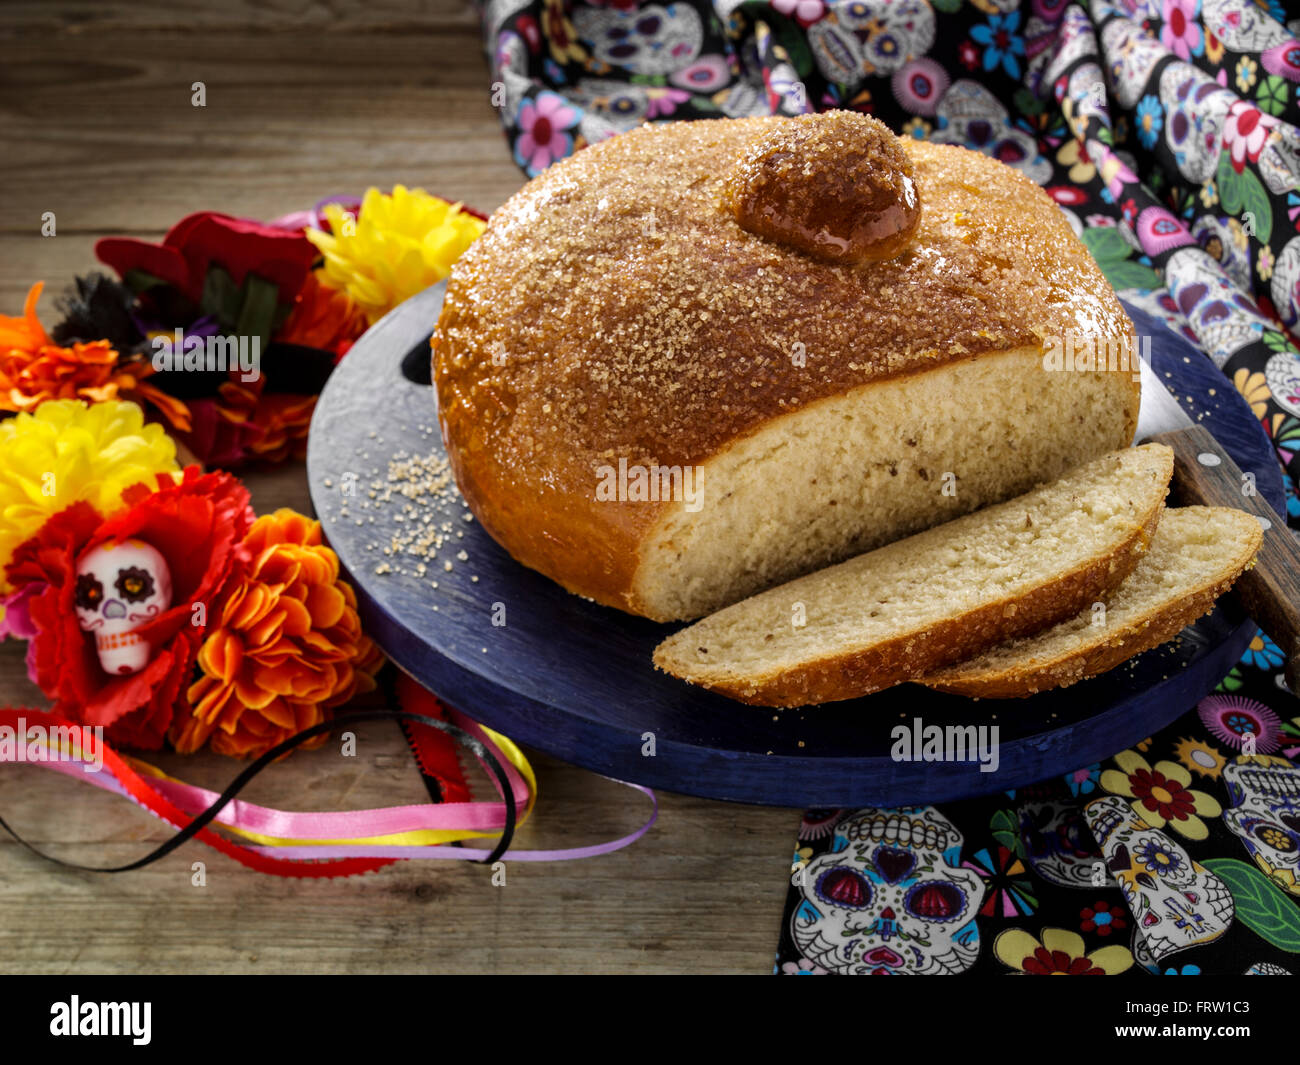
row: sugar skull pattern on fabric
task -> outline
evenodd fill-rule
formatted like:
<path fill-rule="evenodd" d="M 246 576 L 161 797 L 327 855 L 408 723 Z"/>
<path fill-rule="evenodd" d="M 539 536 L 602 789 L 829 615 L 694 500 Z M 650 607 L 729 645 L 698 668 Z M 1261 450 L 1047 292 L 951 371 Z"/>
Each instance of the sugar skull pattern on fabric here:
<path fill-rule="evenodd" d="M 791 920 L 791 933 L 802 955 L 829 971 L 844 974 L 951 974 L 968 969 L 979 953 L 979 932 L 975 917 L 984 896 L 984 882 L 976 872 L 960 867 L 962 836 L 933 806 L 892 810 L 862 810 L 836 824 L 830 851 L 793 871 L 792 884 L 803 894 Z"/>
<path fill-rule="evenodd" d="M 1275 0 L 688 0 L 492 0 L 481 5 L 484 38 L 503 127 L 518 165 L 529 176 L 584 146 L 649 121 L 785 114 L 845 107 L 874 114 L 901 135 L 968 147 L 1016 167 L 1044 188 L 1118 291 L 1200 347 L 1248 402 L 1274 446 L 1288 485 L 1287 523 L 1300 531 L 1300 352 L 1300 12 Z M 1290 773 L 1251 763 L 1243 745 L 1278 759 L 1300 756 L 1300 704 L 1281 681 L 1282 653 L 1262 634 L 1210 698 L 1132 752 L 1011 794 L 909 810 L 817 811 L 819 833 L 799 839 L 775 971 L 782 974 L 948 972 L 960 975 L 1063 972 L 1097 974 L 1281 973 L 1300 970 L 1300 906 L 1288 853 Z M 917 821 L 930 827 L 901 846 L 870 834 Z M 1139 863 L 1139 854 L 1180 862 L 1191 882 Z"/>
<path fill-rule="evenodd" d="M 1149 825 L 1131 805 L 1116 797 L 1105 797 L 1088 804 L 1086 811 L 1109 871 L 1119 880 L 1126 904 L 1153 960 L 1160 961 L 1180 950 L 1211 942 L 1224 934 L 1233 918 L 1234 900 L 1224 881 L 1193 860 L 1173 836 Z"/>
<path fill-rule="evenodd" d="M 1257 755 L 1242 757 L 1224 768 L 1224 776 L 1232 806 L 1223 813 L 1223 819 L 1265 874 L 1292 896 L 1300 896 L 1300 770 L 1281 756 Z"/>

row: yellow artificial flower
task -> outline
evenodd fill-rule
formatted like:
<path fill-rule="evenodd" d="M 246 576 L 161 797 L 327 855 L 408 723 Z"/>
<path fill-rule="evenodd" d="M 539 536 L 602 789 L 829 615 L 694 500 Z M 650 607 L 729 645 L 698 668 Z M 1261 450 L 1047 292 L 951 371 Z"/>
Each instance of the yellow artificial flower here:
<path fill-rule="evenodd" d="M 1234 218 L 1228 218 L 1227 223 L 1233 244 L 1240 250 L 1245 250 L 1248 245 L 1249 239 L 1245 229 L 1241 222 Z"/>
<path fill-rule="evenodd" d="M 565 0 L 544 0 L 542 16 L 542 25 L 543 35 L 548 42 L 552 60 L 562 66 L 570 62 L 582 63 L 588 58 L 586 50 L 580 42 L 575 27 L 567 16 Z"/>
<path fill-rule="evenodd" d="M 1007 966 L 1025 975 L 1117 975 L 1131 968 L 1135 960 L 1128 947 L 1117 944 L 1107 945 L 1087 954 L 1083 937 L 1064 929 L 1047 927 L 1042 930 L 1041 941 L 1022 929 L 1008 929 L 999 934 L 994 943 L 994 955 Z"/>
<path fill-rule="evenodd" d="M 309 228 L 305 234 L 324 256 L 323 276 L 328 286 L 347 292 L 372 324 L 401 302 L 448 276 L 452 264 L 485 229 L 485 222 L 461 210 L 461 205 L 437 198 L 420 189 L 409 190 L 397 184 L 390 196 L 374 188 L 368 190 L 356 217 L 336 203 L 323 208 L 332 233 Z"/>
<path fill-rule="evenodd" d="M 178 471 L 174 443 L 159 424 L 145 424 L 141 407 L 127 401 L 112 400 L 88 405 L 80 400 L 56 400 L 43 403 L 34 411 L 0 422 L 0 595 L 10 589 L 2 571 L 16 548 L 36 533 L 50 516 L 81 500 L 87 502 L 106 517 L 122 509 L 121 492 L 132 484 L 153 480 L 155 473 Z"/>

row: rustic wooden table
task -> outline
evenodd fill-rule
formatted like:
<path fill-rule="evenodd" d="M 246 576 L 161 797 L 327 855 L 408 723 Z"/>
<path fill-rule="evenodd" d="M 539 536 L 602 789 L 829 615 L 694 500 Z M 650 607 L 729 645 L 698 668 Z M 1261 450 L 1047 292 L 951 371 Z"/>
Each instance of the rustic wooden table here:
<path fill-rule="evenodd" d="M 327 195 L 405 182 L 491 211 L 522 183 L 489 103 L 488 79 L 474 11 L 455 0 L 277 0 L 271 3 L 8 3 L 0 8 L 0 175 L 0 313 L 18 314 L 31 281 L 46 279 L 45 316 L 65 284 L 94 266 L 93 241 L 109 233 L 158 238 L 170 224 L 197 208 L 269 219 Z M 353 879 L 303 883 L 256 874 L 195 842 L 142 871 L 111 876 L 63 871 L 0 839 L 0 973 L 274 972 L 767 972 L 772 965 L 797 812 L 729 805 L 666 794 L 655 830 L 629 850 L 583 862 L 507 866 L 507 884 L 494 888 L 487 870 L 467 863 L 409 863 Z M 165 838 L 169 830 L 133 805 L 28 765 L 0 769 L 0 813 L 30 840 L 60 856 L 92 865 L 129 862 Z M 244 795 L 253 801 L 306 810 L 419 802 L 425 794 L 396 726 L 384 722 L 359 731 L 358 758 L 342 759 L 333 746 L 299 755 L 259 778 Z M 641 823 L 646 800 L 630 790 L 534 753 L 540 788 L 537 813 L 517 837 L 520 847 L 572 846 L 618 835 Z M 302 468 L 293 466 L 246 476 L 258 510 L 310 507 Z M 40 693 L 26 680 L 21 643 L 0 643 L 0 705 L 41 705 Z M 159 755 L 156 762 L 198 784 L 220 787 L 239 770 L 229 759 Z M 190 104 L 195 81 L 206 83 L 206 108 Z M 192 886 L 194 861 L 206 863 L 206 887 Z M 43 213 L 54 212 L 57 235 L 41 237 Z"/>

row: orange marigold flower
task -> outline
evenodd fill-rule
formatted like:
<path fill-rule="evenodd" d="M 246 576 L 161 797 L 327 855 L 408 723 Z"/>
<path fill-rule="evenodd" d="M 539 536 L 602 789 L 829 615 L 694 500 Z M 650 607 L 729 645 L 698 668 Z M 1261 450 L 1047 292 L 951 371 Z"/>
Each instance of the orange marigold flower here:
<path fill-rule="evenodd" d="M 342 357 L 367 327 L 366 316 L 346 292 L 324 285 L 319 281 L 317 271 L 309 273 L 294 303 L 292 311 L 275 337 L 278 341 L 333 351 L 337 358 Z"/>
<path fill-rule="evenodd" d="M 95 403 L 127 398 L 154 405 L 178 431 L 190 430 L 190 414 L 185 404 L 143 380 L 155 372 L 152 364 L 139 360 L 121 361 L 119 353 L 107 340 L 74 343 L 71 347 L 56 346 L 36 317 L 36 306 L 44 286 L 39 281 L 30 288 L 21 319 L 0 315 L 0 411 L 30 412 L 49 399 L 77 399 Z"/>
<path fill-rule="evenodd" d="M 188 754 L 208 743 L 214 752 L 239 757 L 256 757 L 299 731 L 326 720 L 330 709 L 375 686 L 373 676 L 383 659 L 374 645 L 362 632 L 352 586 L 340 580 L 337 556 L 321 542 L 320 524 L 288 509 L 258 518 L 242 542 L 250 557 L 245 571 L 234 583 L 200 650 L 197 660 L 203 676 L 189 687 L 190 718 L 175 722 L 170 738 L 177 750 Z M 323 735 L 304 746 L 320 746 L 327 738 Z"/>

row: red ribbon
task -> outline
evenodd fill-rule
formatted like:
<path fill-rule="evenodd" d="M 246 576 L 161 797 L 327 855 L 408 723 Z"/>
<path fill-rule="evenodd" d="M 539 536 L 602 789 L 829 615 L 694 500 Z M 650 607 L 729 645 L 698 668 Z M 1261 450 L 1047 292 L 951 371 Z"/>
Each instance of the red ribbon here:
<path fill-rule="evenodd" d="M 260 872 L 299 878 L 330 878 L 350 876 L 373 871 L 394 863 L 394 858 L 349 858 L 325 861 L 290 860 L 271 857 L 229 840 L 206 827 L 197 832 L 195 837 L 244 865 Z M 164 821 L 179 829 L 191 824 L 193 818 L 153 790 L 139 774 L 113 750 L 106 741 L 100 744 L 104 767 L 110 771 L 134 800 Z M 8 725 L 16 731 L 27 724 L 29 716 L 45 727 L 62 727 L 81 731 L 79 724 L 35 708 L 0 708 L 0 726 Z"/>

